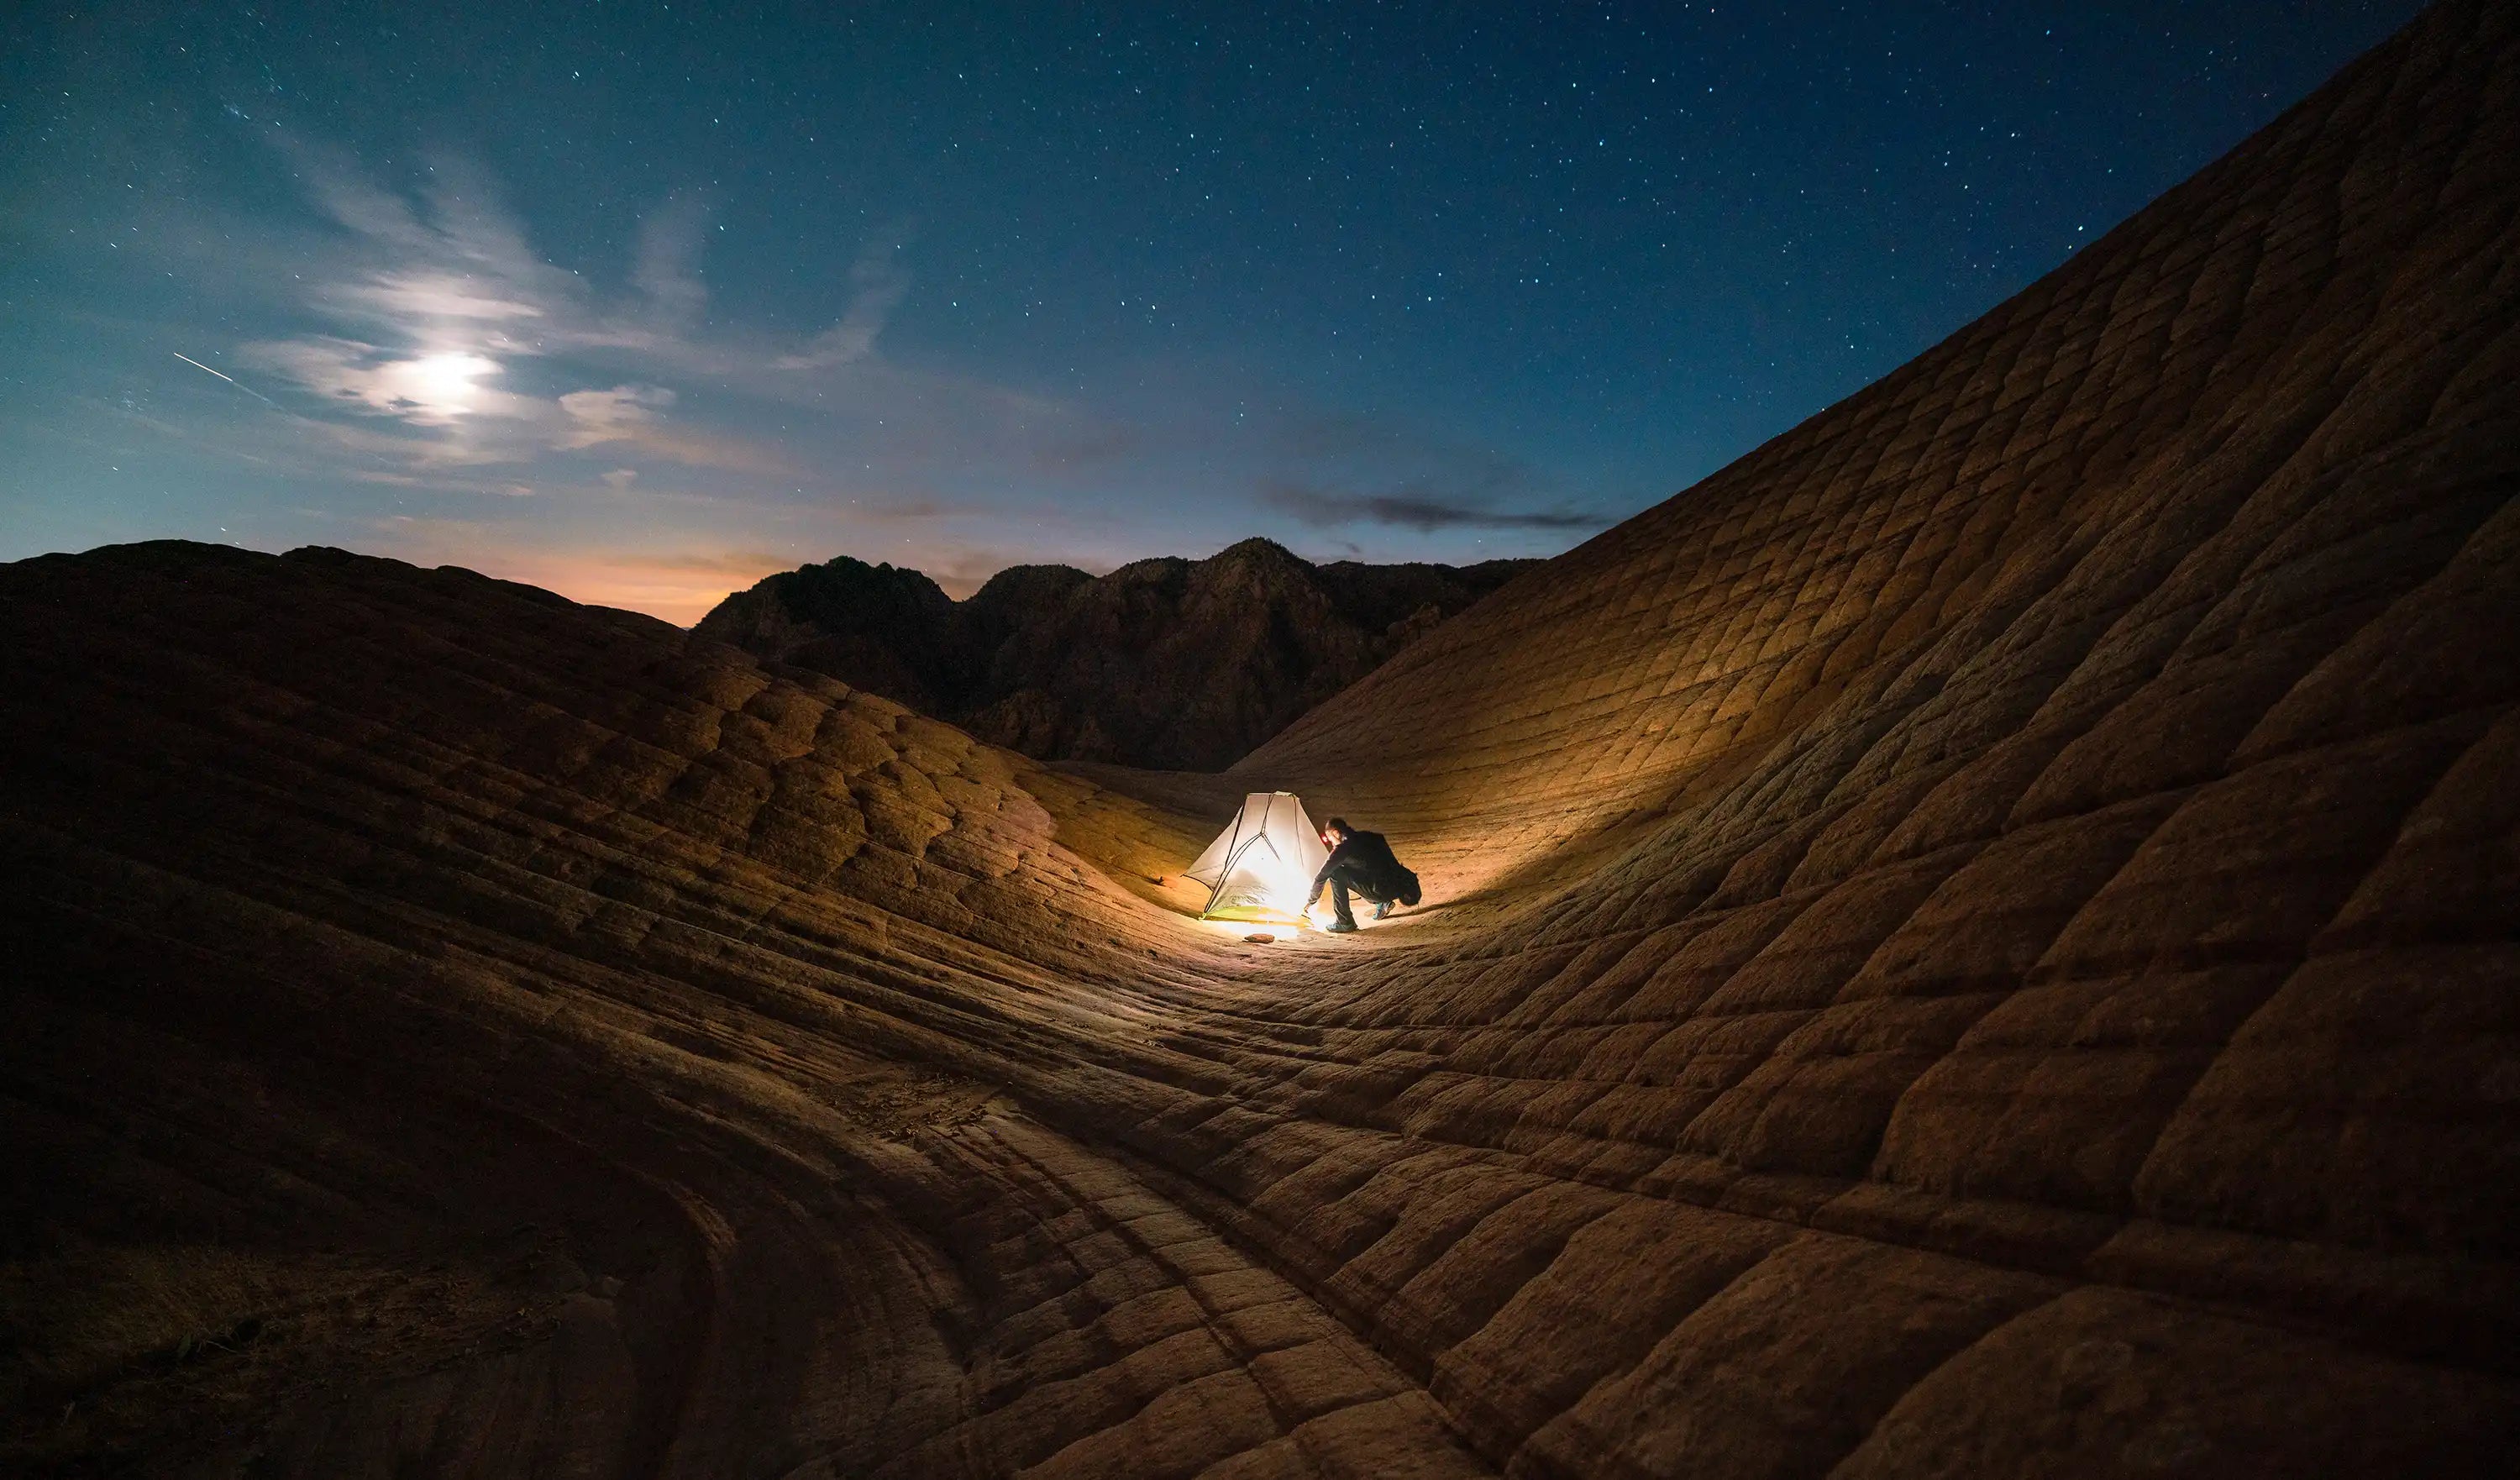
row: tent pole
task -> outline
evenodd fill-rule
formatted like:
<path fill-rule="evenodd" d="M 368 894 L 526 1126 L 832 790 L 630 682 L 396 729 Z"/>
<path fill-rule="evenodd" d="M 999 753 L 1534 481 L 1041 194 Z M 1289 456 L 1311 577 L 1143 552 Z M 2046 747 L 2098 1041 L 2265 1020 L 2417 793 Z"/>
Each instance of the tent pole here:
<path fill-rule="evenodd" d="M 1240 826 L 1247 808 L 1247 803 L 1238 805 L 1233 826 L 1234 831 L 1216 881 L 1210 885 L 1210 898 L 1202 909 L 1200 919 L 1211 919 L 1214 904 L 1224 882 L 1231 877 L 1239 852 Z"/>

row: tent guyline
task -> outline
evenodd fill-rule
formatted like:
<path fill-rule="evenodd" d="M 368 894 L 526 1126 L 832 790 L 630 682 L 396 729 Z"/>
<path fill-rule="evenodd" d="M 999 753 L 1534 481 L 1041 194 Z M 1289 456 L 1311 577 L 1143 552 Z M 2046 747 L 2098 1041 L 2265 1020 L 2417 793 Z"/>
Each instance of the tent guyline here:
<path fill-rule="evenodd" d="M 1329 856 L 1298 797 L 1287 791 L 1248 793 L 1232 823 L 1212 841 L 1183 876 L 1211 888 L 1201 919 L 1269 922 L 1303 926 L 1315 876 Z"/>

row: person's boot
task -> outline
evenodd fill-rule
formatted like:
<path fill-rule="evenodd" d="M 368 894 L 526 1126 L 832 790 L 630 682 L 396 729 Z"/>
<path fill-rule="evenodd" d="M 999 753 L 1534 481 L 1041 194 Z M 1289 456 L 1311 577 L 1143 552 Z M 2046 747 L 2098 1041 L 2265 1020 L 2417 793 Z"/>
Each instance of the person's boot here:
<path fill-rule="evenodd" d="M 1326 929 L 1330 933 L 1347 933 L 1356 931 L 1359 927 L 1352 919 L 1334 919 Z"/>
<path fill-rule="evenodd" d="M 1378 903 L 1372 918 L 1377 920 L 1386 919 L 1393 908 L 1393 903 L 1389 901 L 1383 901 Z"/>

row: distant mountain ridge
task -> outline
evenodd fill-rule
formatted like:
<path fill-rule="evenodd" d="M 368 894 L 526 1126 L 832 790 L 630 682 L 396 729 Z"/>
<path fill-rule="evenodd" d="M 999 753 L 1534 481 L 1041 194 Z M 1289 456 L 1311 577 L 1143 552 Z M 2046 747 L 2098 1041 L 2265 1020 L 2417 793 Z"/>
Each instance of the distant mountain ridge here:
<path fill-rule="evenodd" d="M 1040 758 L 1112 761 L 1160 769 L 1217 770 L 1238 759 L 1430 629 L 1539 561 L 1502 560 L 1466 566 L 1309 562 L 1271 541 L 1250 538 L 1201 561 L 1168 557 L 1138 561 L 1100 577 L 1067 565 L 1019 565 L 1002 571 L 959 604 L 920 570 L 842 558 L 771 576 L 718 605 L 693 630 L 759 655 L 813 669 L 960 725 L 979 738 Z"/>

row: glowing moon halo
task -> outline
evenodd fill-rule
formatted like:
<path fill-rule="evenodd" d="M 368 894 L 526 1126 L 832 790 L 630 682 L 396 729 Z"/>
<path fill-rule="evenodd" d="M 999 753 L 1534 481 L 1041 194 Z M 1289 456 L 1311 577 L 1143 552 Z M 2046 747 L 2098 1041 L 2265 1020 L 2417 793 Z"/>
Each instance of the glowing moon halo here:
<path fill-rule="evenodd" d="M 457 416 L 472 410 L 477 388 L 473 381 L 500 371 L 499 363 L 479 355 L 461 351 L 430 354 L 389 367 L 399 396 L 438 415 Z"/>

